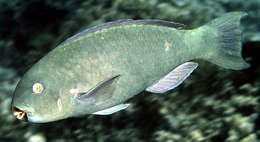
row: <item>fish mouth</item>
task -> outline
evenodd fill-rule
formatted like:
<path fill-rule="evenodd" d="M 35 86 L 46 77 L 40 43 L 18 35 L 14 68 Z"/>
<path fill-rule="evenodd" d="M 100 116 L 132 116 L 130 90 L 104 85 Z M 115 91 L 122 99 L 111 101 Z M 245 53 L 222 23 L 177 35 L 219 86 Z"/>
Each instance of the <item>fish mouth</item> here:
<path fill-rule="evenodd" d="M 18 109 L 18 108 L 12 105 L 11 106 L 11 112 L 12 110 L 14 117 L 15 115 L 17 119 L 22 120 L 27 122 L 28 120 L 28 118 L 27 114 L 31 113 L 25 110 Z"/>

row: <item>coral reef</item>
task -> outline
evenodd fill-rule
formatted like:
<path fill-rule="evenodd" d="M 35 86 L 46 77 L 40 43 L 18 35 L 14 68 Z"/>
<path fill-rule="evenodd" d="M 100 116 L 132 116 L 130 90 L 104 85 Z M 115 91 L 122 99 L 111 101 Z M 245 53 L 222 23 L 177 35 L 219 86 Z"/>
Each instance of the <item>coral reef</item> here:
<path fill-rule="evenodd" d="M 163 19 L 186 24 L 188 28 L 194 28 L 204 24 L 212 19 L 230 11 L 247 11 L 249 15 L 242 21 L 244 45 L 251 45 L 255 43 L 256 47 L 260 45 L 260 0 L 242 0 L 167 0 L 136 0 L 132 1 L 120 0 L 93 0 L 89 1 L 71 0 L 66 1 L 60 0 L 41 0 L 29 1 L 13 0 L 11 1 L 0 1 L 0 58 L 0 141 L 27 142 L 90 142 L 94 141 L 103 142 L 107 141 L 120 142 L 192 142 L 196 141 L 211 142 L 255 142 L 260 141 L 260 120 L 259 113 L 260 105 L 259 101 L 260 87 L 260 72 L 258 60 L 256 48 L 247 49 L 245 54 L 248 61 L 252 64 L 252 68 L 242 71 L 225 70 L 207 62 L 199 60 L 199 68 L 180 86 L 174 90 L 160 95 L 143 92 L 127 102 L 133 104 L 128 109 L 109 116 L 97 116 L 91 115 L 78 118 L 72 118 L 46 124 L 32 124 L 16 120 L 10 112 L 10 105 L 13 91 L 22 74 L 41 57 L 65 39 L 79 31 L 94 25 L 118 19 L 132 18 L 137 19 Z"/>

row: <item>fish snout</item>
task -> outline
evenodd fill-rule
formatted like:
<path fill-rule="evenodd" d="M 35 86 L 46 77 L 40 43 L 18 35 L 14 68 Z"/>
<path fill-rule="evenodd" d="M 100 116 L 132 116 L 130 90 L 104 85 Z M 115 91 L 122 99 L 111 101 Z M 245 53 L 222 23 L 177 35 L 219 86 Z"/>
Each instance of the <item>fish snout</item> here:
<path fill-rule="evenodd" d="M 11 110 L 14 116 L 16 116 L 17 119 L 21 120 L 28 121 L 28 119 L 27 114 L 31 113 L 25 110 L 21 110 L 16 107 L 12 105 L 11 106 Z"/>

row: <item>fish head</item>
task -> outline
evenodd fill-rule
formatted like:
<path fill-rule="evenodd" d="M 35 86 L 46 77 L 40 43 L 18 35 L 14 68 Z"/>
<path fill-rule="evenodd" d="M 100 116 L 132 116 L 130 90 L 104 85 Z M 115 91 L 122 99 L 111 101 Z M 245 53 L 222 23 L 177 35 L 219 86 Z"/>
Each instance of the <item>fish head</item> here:
<path fill-rule="evenodd" d="M 64 97 L 62 87 L 58 84 L 63 84 L 58 81 L 55 74 L 50 74 L 32 69 L 25 74 L 19 82 L 15 90 L 12 101 L 11 105 L 11 109 L 13 113 L 18 119 L 25 120 L 35 123 L 42 123 L 54 121 L 67 118 L 69 115 L 70 110 L 71 102 L 68 98 Z"/>

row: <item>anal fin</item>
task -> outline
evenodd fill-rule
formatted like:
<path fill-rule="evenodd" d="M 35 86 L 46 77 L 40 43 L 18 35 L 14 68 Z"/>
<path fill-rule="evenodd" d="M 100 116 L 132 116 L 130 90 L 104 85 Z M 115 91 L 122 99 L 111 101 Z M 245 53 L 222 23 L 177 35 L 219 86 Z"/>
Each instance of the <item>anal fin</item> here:
<path fill-rule="evenodd" d="M 146 89 L 146 91 L 148 91 L 154 93 L 163 93 L 168 91 L 169 90 L 173 89 L 182 83 L 193 71 L 197 68 L 198 64 L 193 62 L 187 62 L 177 67 L 164 77 L 161 79 L 156 83 Z"/>

